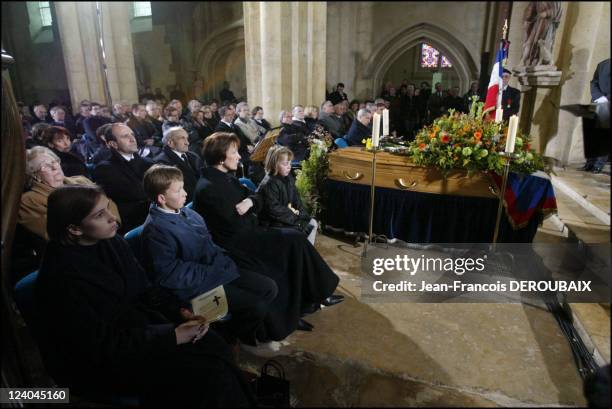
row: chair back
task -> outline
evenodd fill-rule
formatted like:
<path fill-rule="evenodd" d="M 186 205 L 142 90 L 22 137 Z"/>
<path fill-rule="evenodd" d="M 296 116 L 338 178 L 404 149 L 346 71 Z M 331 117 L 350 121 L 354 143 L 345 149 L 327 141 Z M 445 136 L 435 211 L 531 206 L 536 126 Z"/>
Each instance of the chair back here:
<path fill-rule="evenodd" d="M 253 151 L 249 157 L 251 162 L 264 162 L 268 151 L 276 142 L 280 134 L 281 128 L 276 128 L 267 132 L 266 136 L 259 142 L 258 142 Z"/>
<path fill-rule="evenodd" d="M 244 177 L 239 179 L 240 183 L 245 186 L 250 190 L 254 192 L 256 191 L 257 187 L 249 178 L 246 178 Z"/>
<path fill-rule="evenodd" d="M 35 325 L 36 317 L 35 286 L 38 276 L 38 270 L 30 273 L 18 281 L 14 289 L 14 300 L 22 316 L 26 322 L 31 328 Z"/>
<path fill-rule="evenodd" d="M 348 147 L 348 145 L 347 141 L 343 138 L 336 138 L 334 141 L 334 142 L 339 149 L 340 147 L 340 149 Z"/>
<path fill-rule="evenodd" d="M 136 258 L 144 267 L 143 260 L 142 237 L 143 225 L 141 225 L 126 233 L 124 237 L 128 243 Z"/>

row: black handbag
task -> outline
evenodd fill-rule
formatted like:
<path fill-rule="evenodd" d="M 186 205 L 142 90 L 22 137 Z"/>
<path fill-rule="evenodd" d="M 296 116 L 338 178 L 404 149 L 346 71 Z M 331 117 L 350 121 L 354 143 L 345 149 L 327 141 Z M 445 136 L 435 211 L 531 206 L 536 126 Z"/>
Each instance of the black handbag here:
<path fill-rule="evenodd" d="M 272 360 L 268 360 L 262 367 L 260 377 L 254 380 L 254 389 L 257 399 L 258 407 L 272 407 L 276 408 L 285 407 L 290 407 L 290 382 L 286 380 L 283 367 L 276 361 Z M 274 376 L 269 373 L 269 368 L 274 368 L 278 376 Z"/>

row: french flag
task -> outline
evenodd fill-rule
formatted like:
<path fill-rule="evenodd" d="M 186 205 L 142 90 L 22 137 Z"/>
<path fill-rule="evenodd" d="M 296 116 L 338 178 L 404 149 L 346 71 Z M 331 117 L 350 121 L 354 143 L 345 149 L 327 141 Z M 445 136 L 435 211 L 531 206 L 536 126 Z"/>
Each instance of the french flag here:
<path fill-rule="evenodd" d="M 497 106 L 501 106 L 501 95 L 500 91 L 502 88 L 503 60 L 508 57 L 508 50 L 509 42 L 505 40 L 501 40 L 500 47 L 497 54 L 495 63 L 492 70 L 488 87 L 485 103 L 483 110 L 485 111 L 492 106 L 493 110 L 489 112 L 489 115 L 494 117 L 495 113 L 495 109 Z"/>

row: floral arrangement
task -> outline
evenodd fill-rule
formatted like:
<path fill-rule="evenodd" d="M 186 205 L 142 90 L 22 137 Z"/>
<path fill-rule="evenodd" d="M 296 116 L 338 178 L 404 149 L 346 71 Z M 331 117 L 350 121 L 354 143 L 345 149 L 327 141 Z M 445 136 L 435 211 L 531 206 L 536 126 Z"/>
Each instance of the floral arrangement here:
<path fill-rule="evenodd" d="M 314 131 L 306 137 L 310 146 L 308 158 L 301 162 L 301 169 L 297 171 L 296 182 L 296 187 L 304 204 L 310 215 L 316 219 L 320 218 L 321 213 L 323 210 L 323 198 L 324 190 L 323 186 L 325 182 L 329 168 L 328 152 L 333 146 L 333 137 L 322 125 L 316 125 Z"/>
<path fill-rule="evenodd" d="M 436 119 L 432 124 L 421 129 L 408 147 L 408 155 L 417 165 L 436 167 L 446 174 L 453 169 L 466 169 L 469 175 L 479 171 L 490 171 L 499 174 L 503 173 L 504 161 L 503 157 L 498 154 L 505 149 L 508 126 L 506 122 L 498 123 L 484 118 L 488 111 L 483 112 L 483 103 L 474 100 L 469 114 L 459 113 L 449 109 L 449 114 Z M 544 169 L 544 163 L 542 157 L 531 148 L 531 142 L 528 135 L 519 132 L 516 138 L 515 149 L 516 159 L 511 162 L 511 171 L 528 174 Z"/>

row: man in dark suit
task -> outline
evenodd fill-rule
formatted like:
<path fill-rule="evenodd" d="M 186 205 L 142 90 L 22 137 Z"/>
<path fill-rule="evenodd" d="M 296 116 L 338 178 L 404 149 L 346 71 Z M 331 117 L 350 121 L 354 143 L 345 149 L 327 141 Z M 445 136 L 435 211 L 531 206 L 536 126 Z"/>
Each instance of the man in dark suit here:
<path fill-rule="evenodd" d="M 200 175 L 200 170 L 203 165 L 202 161 L 199 156 L 189 150 L 189 141 L 187 132 L 181 127 L 172 127 L 167 130 L 163 137 L 162 141 L 164 145 L 161 153 L 154 158 L 154 162 L 177 167 L 182 171 L 183 175 L 184 189 L 187 194 L 186 204 L 193 200 L 193 194 L 195 187 Z"/>
<path fill-rule="evenodd" d="M 60 126 L 67 129 L 70 133 L 71 140 L 75 139 L 77 134 L 76 130 L 76 126 L 74 122 L 68 117 L 66 117 L 66 111 L 64 107 L 59 105 L 57 105 L 50 109 L 50 114 L 53 120 L 52 125 L 56 126 Z"/>
<path fill-rule="evenodd" d="M 233 133 L 237 135 L 240 141 L 239 153 L 241 157 L 241 161 L 244 167 L 244 175 L 248 174 L 249 159 L 250 153 L 248 150 L 248 146 L 250 141 L 237 126 L 234 125 L 234 120 L 236 116 L 235 106 L 231 105 L 226 105 L 219 108 L 219 114 L 221 118 L 214 132 L 224 132 Z"/>
<path fill-rule="evenodd" d="M 445 113 L 444 101 L 446 97 L 446 94 L 443 90 L 442 84 L 439 82 L 435 84 L 435 92 L 431 94 L 428 100 L 427 106 L 428 112 L 428 122 L 431 123 L 435 119 L 441 116 Z"/>
<path fill-rule="evenodd" d="M 457 112 L 467 112 L 465 108 L 464 100 L 459 94 L 459 86 L 454 86 L 450 88 L 449 93 L 445 99 L 443 104 L 447 111 L 449 109 L 453 109 Z"/>
<path fill-rule="evenodd" d="M 344 88 L 344 84 L 342 83 L 338 83 L 336 87 L 336 90 L 330 94 L 328 99 L 334 103 L 335 104 L 334 100 L 335 101 L 344 101 L 344 100 L 348 101 L 348 97 L 346 93 L 343 92 Z"/>
<path fill-rule="evenodd" d="M 277 140 L 278 144 L 288 147 L 294 153 L 294 161 L 303 161 L 307 156 L 309 145 L 307 137 L 311 132 L 304 118 L 304 107 L 301 105 L 295 105 L 292 110 L 292 121 L 290 126 L 283 127 Z"/>
<path fill-rule="evenodd" d="M 161 149 L 156 145 L 161 145 L 159 138 L 156 142 L 155 136 L 160 137 L 154 125 L 146 119 L 147 114 L 144 104 L 132 104 L 132 115 L 125 124 L 132 129 L 136 138 L 139 150 L 139 154 L 144 157 L 153 157 L 160 153 Z"/>
<path fill-rule="evenodd" d="M 148 213 L 149 203 L 142 184 L 145 171 L 154 163 L 149 159 L 142 158 L 137 154 L 138 148 L 134 133 L 127 125 L 120 123 L 115 123 L 106 130 L 104 137 L 111 152 L 110 159 L 100 162 L 93 170 L 93 180 L 102 187 L 107 195 L 116 203 L 123 223 L 119 231 L 121 235 L 144 223 Z"/>
<path fill-rule="evenodd" d="M 518 115 L 520 108 L 520 91 L 517 89 L 509 86 L 509 81 L 511 77 L 511 72 L 504 68 L 502 76 L 503 89 L 502 98 L 503 120 L 508 121 L 511 115 Z"/>
<path fill-rule="evenodd" d="M 597 104 L 597 110 L 598 120 L 592 119 L 582 118 L 583 122 L 585 145 L 590 146 L 595 146 L 602 145 L 598 138 L 607 138 L 609 148 L 609 135 L 610 121 L 609 117 L 610 93 L 610 57 L 597 65 L 593 78 L 590 84 L 591 96 L 591 102 Z M 608 154 L 600 156 L 587 157 L 587 163 L 578 170 L 591 171 L 594 173 L 601 173 L 608 158 Z"/>
<path fill-rule="evenodd" d="M 370 128 L 369 128 L 372 116 L 369 110 L 363 108 L 358 111 L 356 119 L 353 122 L 349 131 L 346 139 L 349 146 L 364 146 L 362 140 L 370 138 L 372 132 Z"/>

